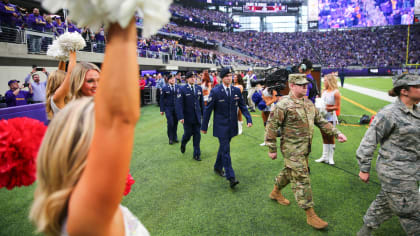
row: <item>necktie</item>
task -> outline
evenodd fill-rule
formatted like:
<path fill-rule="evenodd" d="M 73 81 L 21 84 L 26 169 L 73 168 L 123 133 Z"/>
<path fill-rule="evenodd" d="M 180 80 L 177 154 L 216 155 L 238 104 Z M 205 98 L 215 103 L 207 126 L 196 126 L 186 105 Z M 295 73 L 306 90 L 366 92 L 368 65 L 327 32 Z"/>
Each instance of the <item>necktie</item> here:
<path fill-rule="evenodd" d="M 227 96 L 230 97 L 231 96 L 230 89 L 228 86 L 227 91 Z"/>
<path fill-rule="evenodd" d="M 176 100 L 176 94 L 174 88 L 174 86 L 171 86 L 172 93 L 174 104 Z"/>

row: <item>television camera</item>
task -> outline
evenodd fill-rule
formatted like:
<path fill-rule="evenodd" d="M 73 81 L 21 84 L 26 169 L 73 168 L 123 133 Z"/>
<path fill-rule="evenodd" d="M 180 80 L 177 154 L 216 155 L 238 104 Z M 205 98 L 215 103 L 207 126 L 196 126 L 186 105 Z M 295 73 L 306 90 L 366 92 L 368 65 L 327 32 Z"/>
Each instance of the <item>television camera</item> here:
<path fill-rule="evenodd" d="M 259 79 L 251 80 L 251 86 L 254 87 L 258 84 L 260 84 L 264 86 L 270 90 L 276 90 L 277 94 L 280 95 L 280 91 L 286 89 L 287 87 L 288 75 L 292 73 L 292 69 L 285 68 L 279 67 L 275 67 L 264 70 L 257 74 L 257 78 L 261 78 Z"/>

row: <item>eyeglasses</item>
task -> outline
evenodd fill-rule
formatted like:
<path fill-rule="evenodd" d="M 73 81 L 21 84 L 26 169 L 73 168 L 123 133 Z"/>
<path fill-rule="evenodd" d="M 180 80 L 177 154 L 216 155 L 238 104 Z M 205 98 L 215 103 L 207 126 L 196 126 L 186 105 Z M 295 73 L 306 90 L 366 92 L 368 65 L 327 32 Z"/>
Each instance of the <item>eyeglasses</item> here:
<path fill-rule="evenodd" d="M 308 84 L 296 84 L 296 85 L 301 87 L 306 88 L 308 87 Z"/>
<path fill-rule="evenodd" d="M 420 87 L 420 85 L 411 85 L 410 87 L 416 88 L 419 89 Z"/>

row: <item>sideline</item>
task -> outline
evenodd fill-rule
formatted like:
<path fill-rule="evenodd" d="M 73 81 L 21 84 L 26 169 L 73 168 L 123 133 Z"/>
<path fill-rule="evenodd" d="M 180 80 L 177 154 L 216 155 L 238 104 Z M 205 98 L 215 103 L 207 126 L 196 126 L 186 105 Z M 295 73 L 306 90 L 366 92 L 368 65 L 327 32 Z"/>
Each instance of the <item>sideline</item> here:
<path fill-rule="evenodd" d="M 364 126 L 366 128 L 370 127 L 367 125 L 351 124 L 343 123 L 339 123 L 338 125 L 343 126 L 357 127 L 361 127 Z"/>
<path fill-rule="evenodd" d="M 356 102 L 344 96 L 342 96 L 340 97 L 347 101 L 361 108 L 366 111 L 371 113 L 372 115 L 376 115 L 376 112 Z"/>
<path fill-rule="evenodd" d="M 345 84 L 343 88 L 346 89 L 351 90 L 355 92 L 369 96 L 382 100 L 392 103 L 397 99 L 395 97 L 391 97 L 385 92 L 380 91 L 363 87 L 350 84 Z"/>

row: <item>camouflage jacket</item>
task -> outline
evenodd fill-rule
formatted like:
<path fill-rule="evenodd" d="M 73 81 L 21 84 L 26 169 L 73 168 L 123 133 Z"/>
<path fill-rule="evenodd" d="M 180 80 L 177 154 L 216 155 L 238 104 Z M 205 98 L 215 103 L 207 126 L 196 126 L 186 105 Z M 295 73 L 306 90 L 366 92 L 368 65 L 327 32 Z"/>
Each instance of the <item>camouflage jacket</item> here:
<path fill-rule="evenodd" d="M 277 153 L 276 139 L 277 135 L 277 130 L 280 129 L 281 135 L 281 151 L 285 159 L 293 161 L 299 161 L 300 158 L 305 157 L 311 152 L 311 145 L 314 129 L 314 125 L 318 126 L 321 130 L 328 134 L 336 136 L 341 133 L 323 118 L 310 100 L 306 98 L 298 99 L 290 92 L 289 95 L 284 97 L 276 104 L 274 109 L 271 113 L 267 122 L 265 138 L 265 142 L 268 147 L 270 153 Z M 284 163 L 288 166 L 287 162 Z"/>
<path fill-rule="evenodd" d="M 377 147 L 378 143 L 380 144 L 376 165 L 377 172 L 381 180 L 388 179 L 411 180 L 420 180 L 420 107 L 415 105 L 413 110 L 408 109 L 398 98 L 394 103 L 386 106 L 378 112 L 369 128 L 365 134 L 356 153 L 357 160 L 361 171 L 367 173 L 370 171 L 372 157 Z"/>

